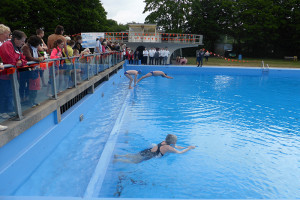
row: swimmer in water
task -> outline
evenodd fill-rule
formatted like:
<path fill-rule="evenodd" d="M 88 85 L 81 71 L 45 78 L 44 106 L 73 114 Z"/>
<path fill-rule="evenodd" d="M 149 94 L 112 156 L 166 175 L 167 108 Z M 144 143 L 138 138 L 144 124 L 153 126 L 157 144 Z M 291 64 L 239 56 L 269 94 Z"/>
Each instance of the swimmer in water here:
<path fill-rule="evenodd" d="M 129 79 L 130 79 L 129 85 L 129 89 L 132 89 L 131 85 L 133 80 L 132 75 L 134 75 L 134 86 L 136 86 L 137 82 L 137 78 L 138 74 L 141 74 L 141 70 L 137 71 L 138 70 L 128 70 L 123 74 Z"/>
<path fill-rule="evenodd" d="M 177 136 L 176 136 L 172 134 L 168 134 L 166 137 L 165 141 L 163 141 L 152 148 L 149 148 L 139 152 L 139 153 L 134 154 L 118 155 L 113 156 L 115 157 L 114 162 L 136 163 L 139 163 L 143 161 L 148 160 L 154 157 L 159 157 L 163 156 L 167 153 L 174 153 L 181 154 L 195 148 L 195 146 L 183 147 L 177 146 L 176 144 L 177 140 Z M 181 151 L 176 150 L 179 149 L 185 149 Z"/>
<path fill-rule="evenodd" d="M 148 77 L 155 76 L 159 76 L 164 77 L 169 79 L 173 79 L 174 78 L 166 75 L 168 74 L 166 74 L 162 71 L 152 71 L 148 73 L 140 78 L 137 82 L 138 83 L 143 79 Z"/>

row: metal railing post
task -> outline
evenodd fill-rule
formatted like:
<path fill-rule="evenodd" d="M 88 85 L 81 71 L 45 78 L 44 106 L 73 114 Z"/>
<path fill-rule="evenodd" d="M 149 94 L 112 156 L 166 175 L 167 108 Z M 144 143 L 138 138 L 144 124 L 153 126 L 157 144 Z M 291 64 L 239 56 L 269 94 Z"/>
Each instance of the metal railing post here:
<path fill-rule="evenodd" d="M 17 115 L 17 119 L 20 120 L 22 120 L 23 119 L 22 112 L 20 97 L 19 89 L 18 85 L 19 86 L 17 78 L 17 70 L 12 74 L 10 76 L 12 86 L 13 94 L 14 99 L 15 111 Z"/>
<path fill-rule="evenodd" d="M 55 67 L 55 62 L 52 67 L 51 74 L 52 72 L 51 82 L 52 80 L 52 89 L 54 96 L 53 94 L 55 100 L 56 98 L 57 100 L 57 91 L 56 82 L 55 69 L 56 65 Z"/>
<path fill-rule="evenodd" d="M 99 71 L 99 64 L 98 55 L 95 55 L 95 61 L 96 71 L 96 75 L 98 75 Z"/>
<path fill-rule="evenodd" d="M 90 78 L 90 62 L 88 61 L 87 64 L 87 77 L 88 75 L 87 80 L 91 79 Z M 89 60 L 89 57 L 85 57 L 87 58 L 87 60 Z"/>
<path fill-rule="evenodd" d="M 73 66 L 74 73 L 73 74 L 74 85 L 76 89 L 78 87 L 77 84 L 77 71 L 75 63 L 77 61 L 74 61 Z"/>

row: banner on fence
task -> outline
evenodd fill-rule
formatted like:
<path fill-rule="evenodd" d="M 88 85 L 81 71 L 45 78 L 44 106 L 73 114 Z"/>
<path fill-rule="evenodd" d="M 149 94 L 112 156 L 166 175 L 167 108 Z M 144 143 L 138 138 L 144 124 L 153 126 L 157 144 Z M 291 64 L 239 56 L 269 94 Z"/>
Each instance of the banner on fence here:
<path fill-rule="evenodd" d="M 102 37 L 104 38 L 104 33 L 98 32 L 91 32 L 89 33 L 81 33 L 82 39 L 83 40 L 82 43 L 83 48 L 95 48 L 96 44 L 96 39 Z"/>

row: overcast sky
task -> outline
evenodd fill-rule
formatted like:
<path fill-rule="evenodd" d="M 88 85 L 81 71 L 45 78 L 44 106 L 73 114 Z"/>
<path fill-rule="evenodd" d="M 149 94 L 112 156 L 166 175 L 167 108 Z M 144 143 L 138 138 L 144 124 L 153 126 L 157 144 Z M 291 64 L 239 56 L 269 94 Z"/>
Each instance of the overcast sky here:
<path fill-rule="evenodd" d="M 145 4 L 143 0 L 100 0 L 103 5 L 103 6 L 107 13 L 107 17 L 108 19 L 112 19 L 118 22 L 119 23 L 125 24 L 129 22 L 144 23 L 145 18 L 147 17 L 148 13 L 144 14 L 143 13 L 143 9 L 144 11 Z"/>

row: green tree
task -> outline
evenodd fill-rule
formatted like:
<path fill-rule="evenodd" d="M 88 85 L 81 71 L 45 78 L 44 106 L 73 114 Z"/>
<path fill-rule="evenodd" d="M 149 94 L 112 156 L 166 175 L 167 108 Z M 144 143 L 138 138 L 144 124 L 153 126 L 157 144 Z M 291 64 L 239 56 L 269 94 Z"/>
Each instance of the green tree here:
<path fill-rule="evenodd" d="M 202 34 L 204 38 L 204 43 L 205 47 L 213 51 L 215 44 L 226 31 L 226 21 L 230 21 L 226 18 L 228 18 L 229 11 L 231 7 L 231 1 L 225 0 L 201 0 L 203 1 L 196 0 L 192 0 L 189 14 L 187 17 L 187 21 L 185 29 L 190 33 L 195 33 Z"/>
<path fill-rule="evenodd" d="M 19 29 L 23 31 L 28 35 L 35 34 L 35 30 L 38 28 L 44 28 L 46 36 L 53 33 L 57 25 L 61 25 L 64 26 L 66 34 L 74 34 L 84 32 L 97 32 L 106 31 L 111 27 L 108 27 L 112 24 L 107 21 L 107 14 L 100 1 L 98 0 L 46 0 L 48 1 L 40 0 L 1 0 L 0 15 L 0 22 L 5 24 L 13 30 Z"/>
<path fill-rule="evenodd" d="M 27 19 L 28 17 L 29 6 L 25 0 L 17 0 L 13 1 L 9 0 L 1 0 L 0 13 L 0 23 L 2 23 L 8 26 L 13 30 L 23 30 L 23 31 L 27 28 L 30 23 L 23 19 Z"/>
<path fill-rule="evenodd" d="M 185 32 L 184 28 L 187 21 L 186 17 L 187 17 L 191 3 L 191 0 L 167 0 L 163 1 L 157 0 L 145 0 L 146 5 L 144 11 L 144 13 L 150 11 L 148 12 L 152 12 L 145 18 L 146 23 L 156 23 L 160 29 L 164 30 L 166 32 L 172 32 L 183 33 Z"/>
<path fill-rule="evenodd" d="M 109 19 L 107 21 L 107 28 L 108 26 L 107 32 L 120 32 L 128 30 L 128 25 L 120 24 L 118 24 L 115 20 Z"/>
<path fill-rule="evenodd" d="M 163 30 L 168 32 L 191 33 L 203 34 L 205 47 L 213 50 L 215 45 L 218 40 L 226 35 L 234 38 L 234 44 L 235 50 L 241 53 L 252 56 L 259 57 L 271 56 L 280 57 L 284 55 L 299 55 L 300 49 L 300 4 L 299 0 L 209 0 L 178 0 L 174 1 L 168 0 L 164 1 L 160 0 L 144 0 L 146 4 L 144 12 L 150 12 L 146 19 L 146 23 L 156 23 Z"/>

